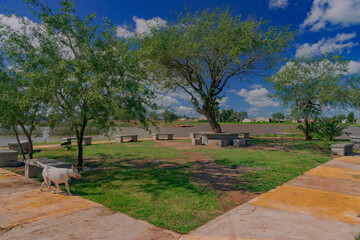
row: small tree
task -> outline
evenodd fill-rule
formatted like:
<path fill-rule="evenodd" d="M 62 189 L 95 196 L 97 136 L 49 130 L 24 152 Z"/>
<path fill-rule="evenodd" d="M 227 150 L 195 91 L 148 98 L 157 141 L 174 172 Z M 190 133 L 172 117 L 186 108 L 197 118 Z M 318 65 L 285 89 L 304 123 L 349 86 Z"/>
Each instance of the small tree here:
<path fill-rule="evenodd" d="M 280 120 L 284 120 L 285 117 L 283 113 L 280 112 L 272 114 L 273 121 L 280 122 Z"/>
<path fill-rule="evenodd" d="M 247 119 L 247 112 L 237 112 L 236 115 L 236 119 L 238 122 L 242 122 L 246 117 Z"/>
<path fill-rule="evenodd" d="M 37 31 L 39 46 L 36 56 L 41 59 L 42 67 L 46 73 L 45 78 L 50 89 L 51 99 L 51 109 L 50 118 L 67 119 L 71 122 L 71 127 L 76 134 L 78 150 L 78 166 L 83 166 L 83 136 L 90 120 L 105 134 L 113 124 L 108 119 L 115 118 L 120 114 L 126 113 L 132 119 L 138 119 L 145 125 L 147 107 L 151 105 L 150 99 L 151 91 L 144 84 L 146 77 L 140 67 L 139 62 L 128 43 L 116 37 L 116 29 L 107 21 L 101 26 L 94 23 L 96 15 L 92 14 L 83 19 L 75 15 L 74 4 L 73 0 L 61 0 L 61 7 L 55 13 L 50 9 L 45 0 L 25 0 L 41 22 L 42 27 Z"/>
<path fill-rule="evenodd" d="M 344 120 L 348 119 L 347 118 L 344 114 L 340 114 L 334 117 L 335 118 L 341 122 Z"/>
<path fill-rule="evenodd" d="M 342 80 L 346 77 L 348 66 L 348 62 L 342 61 L 340 57 L 336 56 L 324 56 L 326 57 L 304 58 L 296 59 L 282 67 L 279 72 L 266 80 L 272 85 L 274 92 L 272 96 L 282 100 L 285 106 L 290 106 L 293 116 L 301 116 L 304 120 L 303 127 L 306 140 L 311 138 L 311 127 L 309 123 L 312 117 L 313 119 L 320 114 L 324 106 L 335 106 L 340 105 L 348 100 L 344 96 L 344 89 Z"/>
<path fill-rule="evenodd" d="M 244 21 L 240 16 L 233 16 L 229 10 L 221 10 L 217 9 L 213 11 L 206 10 L 192 14 L 188 12 L 184 15 L 179 15 L 177 23 L 168 23 L 164 27 L 152 29 L 151 34 L 139 38 L 144 60 L 143 64 L 151 70 L 158 79 L 162 79 L 166 87 L 175 89 L 179 88 L 189 94 L 196 111 L 206 117 L 213 131 L 217 133 L 221 132 L 221 126 L 216 122 L 215 110 L 221 98 L 224 87 L 228 85 L 230 79 L 238 78 L 244 80 L 245 75 L 253 73 L 258 74 L 276 65 L 283 60 L 283 53 L 289 47 L 289 43 L 294 39 L 294 34 L 290 32 L 287 26 L 283 28 L 271 26 L 269 27 L 267 21 L 250 18 Z"/>
<path fill-rule="evenodd" d="M 167 110 L 166 110 L 160 114 L 164 117 L 163 118 L 168 122 L 172 122 L 178 118 L 178 116 L 174 113 Z"/>
<path fill-rule="evenodd" d="M 354 113 L 352 112 L 350 112 L 347 117 L 347 122 L 350 123 L 354 123 L 355 119 Z"/>
<path fill-rule="evenodd" d="M 155 111 L 151 111 L 149 114 L 149 118 L 150 118 L 155 121 L 157 121 L 159 117 L 159 114 Z"/>
<path fill-rule="evenodd" d="M 220 116 L 220 120 L 223 122 L 231 122 L 235 120 L 235 113 L 233 109 L 228 109 L 230 110 L 223 109 L 221 112 Z"/>
<path fill-rule="evenodd" d="M 36 40 L 36 26 L 30 26 L 28 21 L 18 18 L 21 25 L 21 30 L 15 30 L 8 26 L 4 25 L 0 25 L 0 45 L 2 56 L 4 60 L 0 70 L 2 74 L 0 78 L 0 110 L 1 114 L 0 118 L 3 126 L 12 128 L 17 136 L 16 124 L 19 126 L 29 142 L 29 158 L 33 158 L 33 148 L 32 137 L 37 125 L 39 121 L 45 118 L 46 114 L 46 107 L 49 100 L 49 96 L 48 85 L 44 77 L 44 73 L 41 67 L 41 61 L 37 55 Z"/>

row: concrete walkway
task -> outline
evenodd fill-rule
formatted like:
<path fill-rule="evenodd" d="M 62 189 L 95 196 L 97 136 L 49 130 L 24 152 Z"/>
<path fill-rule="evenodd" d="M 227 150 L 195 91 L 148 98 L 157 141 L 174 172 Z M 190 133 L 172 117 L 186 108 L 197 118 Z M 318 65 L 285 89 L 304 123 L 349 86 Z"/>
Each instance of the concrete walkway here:
<path fill-rule="evenodd" d="M 353 156 L 337 158 L 313 169 L 281 186 L 258 197 L 230 211 L 210 222 L 180 238 L 182 240 L 216 240 L 261 239 L 286 239 L 353 240 L 360 234 L 360 157 Z"/>
<path fill-rule="evenodd" d="M 180 236 L 172 232 L 155 227 L 146 222 L 134 219 L 124 214 L 112 212 L 103 206 L 94 202 L 76 196 L 70 197 L 64 194 L 51 194 L 49 191 L 39 192 L 40 183 L 32 179 L 28 179 L 0 168 L 0 239 L 38 240 L 42 239 L 46 240 L 51 239 L 57 240 L 78 239 L 96 239 L 147 240 L 154 239 L 174 240 L 179 238 Z"/>
<path fill-rule="evenodd" d="M 39 183 L 16 174 L 0 169 L 0 239 L 122 239 L 126 240 L 137 239 L 151 239 L 212 240 L 269 239 L 354 240 L 360 232 L 360 157 L 353 156 L 337 158 L 309 171 L 303 175 L 236 208 L 184 236 L 180 236 L 170 231 L 157 228 L 143 221 L 135 220 L 121 213 L 113 213 L 101 205 L 78 197 L 69 197 L 65 195 L 39 191 Z"/>

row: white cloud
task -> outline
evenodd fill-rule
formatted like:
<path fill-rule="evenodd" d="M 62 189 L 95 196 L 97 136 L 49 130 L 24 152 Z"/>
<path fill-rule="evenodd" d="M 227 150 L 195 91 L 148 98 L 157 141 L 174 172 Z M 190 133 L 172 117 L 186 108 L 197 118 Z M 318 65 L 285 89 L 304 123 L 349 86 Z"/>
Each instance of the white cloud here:
<path fill-rule="evenodd" d="M 355 74 L 360 73 L 360 62 L 352 61 L 349 62 L 348 70 L 349 74 Z"/>
<path fill-rule="evenodd" d="M 261 86 L 262 85 L 254 85 L 252 86 L 253 90 L 250 90 L 242 89 L 236 94 L 242 97 L 245 97 L 245 101 L 251 105 L 261 108 L 264 107 L 275 107 L 279 106 L 279 102 L 274 101 L 268 98 L 269 91 Z"/>
<path fill-rule="evenodd" d="M 126 27 L 121 26 L 117 26 L 116 35 L 119 37 L 127 38 L 132 37 L 134 36 L 134 32 L 130 31 L 130 29 Z"/>
<path fill-rule="evenodd" d="M 296 57 L 309 56 L 321 55 L 325 53 L 342 53 L 345 49 L 348 53 L 349 52 L 351 48 L 358 45 L 358 42 L 348 41 L 355 38 L 357 34 L 355 32 L 353 33 L 341 33 L 343 34 L 338 33 L 335 37 L 331 38 L 327 38 L 325 37 L 320 40 L 316 43 L 312 44 L 306 43 L 297 48 L 296 53 Z"/>
<path fill-rule="evenodd" d="M 14 15 L 8 16 L 1 14 L 0 15 L 0 24 L 3 25 L 10 27 L 11 30 L 16 31 L 21 31 L 24 25 L 24 22 L 28 23 L 32 25 L 35 24 L 26 17 L 22 18 L 20 18 Z"/>
<path fill-rule="evenodd" d="M 185 100 L 189 100 L 190 102 L 191 98 L 190 94 L 189 94 L 182 90 L 177 90 L 176 92 L 172 92 L 168 93 L 169 96 L 179 98 L 177 99 Z"/>
<path fill-rule="evenodd" d="M 224 108 L 228 107 L 227 103 L 229 99 L 228 97 L 225 97 L 221 98 L 219 101 L 218 99 L 219 106 L 220 108 Z"/>
<path fill-rule="evenodd" d="M 165 95 L 167 96 L 158 96 L 155 100 L 155 102 L 159 105 L 163 107 L 169 107 L 173 105 L 180 105 L 180 102 L 175 98 L 171 96 Z"/>
<path fill-rule="evenodd" d="M 196 112 L 194 108 L 181 105 L 182 106 L 175 107 L 173 108 L 175 113 L 180 116 L 187 115 L 185 116 L 193 117 L 194 115 L 198 115 L 198 113 Z"/>
<path fill-rule="evenodd" d="M 141 35 L 150 33 L 152 27 L 161 27 L 165 26 L 167 22 L 161 18 L 159 17 L 155 17 L 151 19 L 147 20 L 135 16 L 134 15 L 133 20 L 135 24 L 135 28 L 132 32 L 129 27 L 125 26 L 118 26 L 117 29 L 117 36 L 120 37 L 129 38 L 127 37 L 132 37 L 136 34 L 137 34 Z"/>
<path fill-rule="evenodd" d="M 249 108 L 247 112 L 249 117 L 256 117 L 257 116 L 259 112 L 259 108 Z"/>
<path fill-rule="evenodd" d="M 301 29 L 306 29 L 304 28 L 310 27 L 310 31 L 318 31 L 322 29 L 327 27 L 328 24 L 337 25 L 342 27 L 346 27 L 351 25 L 360 24 L 360 0 L 314 0 L 311 10 L 304 21 L 300 26 Z"/>
<path fill-rule="evenodd" d="M 279 9 L 279 8 L 283 9 L 287 8 L 288 4 L 289 4 L 288 1 L 289 0 L 269 0 L 269 8 L 272 9 Z"/>

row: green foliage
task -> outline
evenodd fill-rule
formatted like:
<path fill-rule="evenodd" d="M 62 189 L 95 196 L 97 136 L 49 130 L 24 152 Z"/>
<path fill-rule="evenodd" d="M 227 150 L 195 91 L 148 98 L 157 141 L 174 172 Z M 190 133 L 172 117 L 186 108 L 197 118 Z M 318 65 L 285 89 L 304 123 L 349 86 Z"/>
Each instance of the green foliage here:
<path fill-rule="evenodd" d="M 178 118 L 178 116 L 174 113 L 167 110 L 165 110 L 165 111 L 161 113 L 162 117 L 166 120 L 164 121 L 171 122 L 172 122 Z"/>
<path fill-rule="evenodd" d="M 334 140 L 335 137 L 341 136 L 343 131 L 346 127 L 346 125 L 342 124 L 339 120 L 335 118 L 322 117 L 316 120 L 317 127 L 316 130 L 320 137 L 325 140 L 329 141 Z"/>
<path fill-rule="evenodd" d="M 353 112 L 350 112 L 347 117 L 347 122 L 350 123 L 354 123 L 355 119 L 355 116 Z"/>
<path fill-rule="evenodd" d="M 220 114 L 219 116 L 218 121 L 223 122 L 240 122 L 247 117 L 247 113 L 245 112 L 239 112 L 235 111 L 232 109 L 226 110 L 228 109 L 223 109 Z"/>
<path fill-rule="evenodd" d="M 146 126 L 146 115 L 147 109 L 152 107 L 152 92 L 146 87 L 148 80 L 147 76 L 140 66 L 138 57 L 134 52 L 133 46 L 116 36 L 116 28 L 105 19 L 102 25 L 96 24 L 96 13 L 83 18 L 76 15 L 74 0 L 62 0 L 59 8 L 54 11 L 49 7 L 46 1 L 40 0 L 25 1 L 40 23 L 37 28 L 32 29 L 33 38 L 40 44 L 33 46 L 34 50 L 30 55 L 36 60 L 37 77 L 44 83 L 39 88 L 40 92 L 45 91 L 49 99 L 50 106 L 48 116 L 50 121 L 56 121 L 65 119 L 71 121 L 71 127 L 79 140 L 83 138 L 88 122 L 92 121 L 99 131 L 106 134 L 114 125 L 109 119 L 137 119 Z M 78 165 L 82 166 L 82 145 L 78 145 Z M 27 67 L 23 63 L 21 67 Z"/>
<path fill-rule="evenodd" d="M 159 117 L 159 114 L 155 111 L 151 111 L 149 114 L 149 118 L 151 118 L 153 120 L 157 121 Z"/>
<path fill-rule="evenodd" d="M 280 122 L 280 120 L 284 120 L 285 117 L 283 113 L 279 112 L 272 114 L 273 121 Z"/>
<path fill-rule="evenodd" d="M 334 117 L 341 122 L 342 121 L 347 119 L 347 118 L 344 114 L 340 114 Z"/>
<path fill-rule="evenodd" d="M 220 121 L 223 122 L 231 122 L 235 121 L 235 111 L 232 109 L 228 109 L 230 110 L 223 109 L 220 114 Z"/>
<path fill-rule="evenodd" d="M 284 66 L 275 74 L 266 80 L 271 84 L 274 92 L 272 97 L 282 100 L 285 106 L 292 109 L 291 115 L 295 117 L 300 117 L 304 119 L 305 123 L 302 129 L 305 133 L 306 139 L 310 139 L 311 129 L 307 129 L 310 118 L 314 118 L 319 115 L 325 106 L 343 106 L 349 103 L 347 95 L 343 90 L 347 88 L 344 82 L 348 77 L 347 73 L 348 69 L 348 61 L 343 61 L 339 56 L 323 56 L 325 57 L 301 58 L 295 59 Z"/>
<path fill-rule="evenodd" d="M 140 44 L 145 66 L 153 72 L 165 87 L 173 89 L 179 88 L 189 94 L 192 102 L 197 112 L 207 117 L 214 132 L 221 132 L 220 125 L 216 123 L 215 110 L 223 96 L 221 94 L 230 79 L 240 78 L 245 74 L 259 74 L 283 61 L 283 51 L 287 50 L 294 37 L 288 26 L 284 27 L 269 26 L 267 21 L 250 18 L 244 20 L 239 16 L 234 16 L 232 12 L 228 10 L 215 9 L 192 13 L 180 14 L 174 23 L 168 22 L 166 26 L 153 28 L 151 34 L 143 36 L 138 39 Z"/>
<path fill-rule="evenodd" d="M 75 149 L 73 145 L 67 144 L 69 145 L 64 145 L 64 148 L 68 151 L 75 151 Z"/>
<path fill-rule="evenodd" d="M 248 115 L 247 112 L 243 112 L 245 111 L 241 112 L 236 112 L 236 118 L 238 122 L 243 122 L 241 121 L 245 119 L 246 118 L 247 118 Z"/>
<path fill-rule="evenodd" d="M 307 122 L 309 123 L 303 122 L 305 123 L 300 123 L 297 127 L 297 129 L 301 130 L 304 134 L 305 135 L 307 140 L 311 140 L 313 137 L 317 132 L 317 126 L 316 122 L 312 121 L 313 122 Z"/>

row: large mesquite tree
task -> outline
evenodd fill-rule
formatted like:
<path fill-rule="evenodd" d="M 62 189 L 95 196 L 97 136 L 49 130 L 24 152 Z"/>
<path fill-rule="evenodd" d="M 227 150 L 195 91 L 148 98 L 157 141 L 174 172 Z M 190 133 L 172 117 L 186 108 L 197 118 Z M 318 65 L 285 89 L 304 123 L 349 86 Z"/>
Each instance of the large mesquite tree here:
<path fill-rule="evenodd" d="M 95 13 L 83 19 L 75 15 L 74 4 L 71 0 L 61 0 L 61 7 L 53 13 L 45 1 L 37 0 L 30 0 L 25 2 L 33 9 L 34 13 L 42 23 L 37 32 L 37 39 L 40 43 L 36 53 L 41 62 L 47 85 L 48 93 L 51 97 L 49 112 L 49 118 L 70 120 L 72 128 L 76 134 L 78 150 L 78 166 L 83 166 L 83 148 L 82 143 L 87 124 L 90 120 L 101 130 L 106 133 L 112 125 L 109 119 L 113 118 L 120 110 L 136 116 L 141 122 L 145 123 L 147 107 L 151 105 L 151 92 L 145 85 L 146 76 L 140 68 L 139 62 L 129 46 L 125 41 L 116 37 L 116 29 L 106 21 L 101 26 L 94 23 Z"/>
<path fill-rule="evenodd" d="M 229 10 L 217 10 L 211 11 L 206 10 L 192 14 L 180 15 L 177 22 L 165 24 L 166 26 L 153 28 L 151 34 L 143 36 L 138 36 L 143 55 L 143 64 L 151 69 L 154 74 L 154 78 L 162 80 L 168 88 L 180 89 L 189 94 L 196 111 L 206 117 L 213 131 L 218 133 L 222 130 L 215 117 L 215 110 L 224 88 L 228 85 L 230 80 L 234 78 L 244 80 L 247 74 L 258 74 L 272 67 L 283 60 L 283 53 L 294 39 L 294 34 L 290 32 L 289 27 L 282 27 L 269 26 L 266 21 L 250 18 L 244 21 L 238 16 L 233 16 Z"/>

